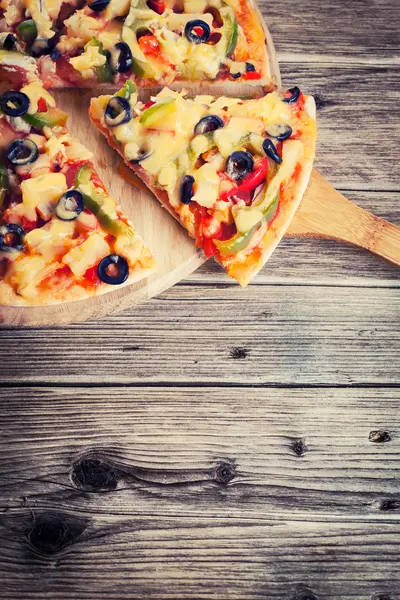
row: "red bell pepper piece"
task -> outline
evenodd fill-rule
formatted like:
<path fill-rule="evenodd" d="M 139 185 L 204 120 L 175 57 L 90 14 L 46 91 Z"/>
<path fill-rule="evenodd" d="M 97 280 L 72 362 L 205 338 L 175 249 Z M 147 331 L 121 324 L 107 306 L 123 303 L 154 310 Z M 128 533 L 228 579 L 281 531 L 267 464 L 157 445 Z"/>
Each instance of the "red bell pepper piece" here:
<path fill-rule="evenodd" d="M 238 189 L 242 191 L 255 189 L 259 185 L 265 180 L 267 171 L 268 163 L 268 158 L 264 157 L 254 170 L 245 177 L 243 179 Z"/>
<path fill-rule="evenodd" d="M 154 35 L 144 35 L 139 38 L 139 45 L 144 54 L 149 55 L 158 55 L 160 52 L 160 48 L 159 43 L 157 39 Z"/>
<path fill-rule="evenodd" d="M 268 166 L 268 158 L 264 157 L 258 164 L 254 170 L 244 178 L 239 186 L 236 186 L 220 195 L 222 200 L 227 200 L 239 192 L 252 191 L 266 179 Z"/>
<path fill-rule="evenodd" d="M 246 80 L 256 80 L 261 79 L 261 73 L 259 73 L 255 71 L 250 71 L 243 74 L 242 78 Z"/>
<path fill-rule="evenodd" d="M 37 105 L 38 107 L 38 112 L 46 112 L 47 110 L 47 104 L 44 98 L 39 98 Z"/>

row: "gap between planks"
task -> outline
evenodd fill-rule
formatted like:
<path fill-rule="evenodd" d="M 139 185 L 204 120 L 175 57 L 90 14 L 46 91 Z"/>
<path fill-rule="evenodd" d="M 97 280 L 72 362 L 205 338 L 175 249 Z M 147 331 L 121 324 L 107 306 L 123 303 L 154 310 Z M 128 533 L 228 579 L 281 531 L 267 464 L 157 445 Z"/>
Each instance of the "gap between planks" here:
<path fill-rule="evenodd" d="M 243 383 L 236 381 L 231 382 L 217 381 L 209 383 L 202 381 L 188 381 L 172 383 L 168 381 L 125 382 L 116 380 L 97 383 L 96 382 L 90 383 L 71 381 L 31 381 L 27 380 L 13 381 L 0 381 L 0 389 L 27 389 L 31 388 L 40 389 L 61 389 L 65 388 L 69 390 L 77 389 L 108 389 L 119 388 L 142 389 L 157 389 L 161 388 L 167 390 L 182 389 L 180 390 L 211 389 L 255 389 L 266 390 L 270 389 L 291 390 L 331 390 L 361 390 L 378 389 L 395 390 L 400 389 L 400 383 L 391 383 L 373 382 L 349 384 L 326 384 L 320 383 L 312 384 L 308 383 L 292 384 L 286 384 L 277 382 L 255 383 Z"/>

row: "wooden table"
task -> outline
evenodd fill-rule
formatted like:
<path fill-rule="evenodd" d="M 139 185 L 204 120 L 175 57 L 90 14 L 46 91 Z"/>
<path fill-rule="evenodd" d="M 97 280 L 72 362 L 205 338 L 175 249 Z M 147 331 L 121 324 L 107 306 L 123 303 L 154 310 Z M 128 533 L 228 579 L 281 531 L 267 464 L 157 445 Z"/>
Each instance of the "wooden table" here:
<path fill-rule="evenodd" d="M 285 240 L 252 286 L 241 291 L 212 261 L 185 281 L 150 302 L 104 320 L 70 327 L 2 331 L 1 408 L 0 599 L 99 600 L 103 599 L 172 600 L 324 600 L 394 600 L 400 598 L 400 327 L 399 269 L 356 249 L 316 240 Z M 279 54 L 284 84 L 296 84 L 316 96 L 319 112 L 318 170 L 359 205 L 400 224 L 400 116 L 399 9 L 397 0 L 298 0 L 263 5 Z"/>

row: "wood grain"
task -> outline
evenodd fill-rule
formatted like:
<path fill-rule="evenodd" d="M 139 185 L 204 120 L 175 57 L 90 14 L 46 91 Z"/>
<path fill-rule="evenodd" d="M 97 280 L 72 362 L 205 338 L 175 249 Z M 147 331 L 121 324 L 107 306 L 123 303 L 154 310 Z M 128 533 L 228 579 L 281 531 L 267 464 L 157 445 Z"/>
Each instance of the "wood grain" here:
<path fill-rule="evenodd" d="M 280 63 L 291 63 L 291 70 L 295 72 L 303 62 L 318 60 L 329 66 L 348 63 L 355 67 L 360 64 L 371 65 L 399 65 L 399 17 L 398 6 L 395 0 L 377 0 L 373 1 L 355 0 L 351 2 L 328 0 L 322 3 L 317 0 L 296 0 L 295 4 L 290 0 L 282 0 L 278 3 L 265 2 L 262 0 L 259 4 L 274 40 Z M 372 79 L 371 87 L 376 86 Z"/>
<path fill-rule="evenodd" d="M 365 524 L 352 522 L 338 523 L 289 522 L 277 520 L 263 521 L 253 518 L 238 520 L 223 516 L 217 519 L 176 517 L 163 519 L 151 516 L 124 518 L 81 513 L 41 513 L 25 509 L 6 515 L 0 528 L 0 550 L 7 551 L 6 579 L 1 588 L 7 600 L 22 600 L 28 588 L 30 599 L 72 600 L 125 599 L 137 600 L 222 599 L 248 600 L 269 598 L 297 600 L 338 599 L 345 600 L 376 597 L 397 600 L 400 582 L 398 566 L 398 539 L 400 528 L 399 523 Z"/>
<path fill-rule="evenodd" d="M 257 518 L 260 522 L 273 518 L 307 520 L 312 515 L 315 520 L 400 521 L 400 489 L 398 479 L 400 467 L 400 423 L 398 417 L 399 389 L 237 389 L 145 388 L 136 389 L 116 388 L 112 390 L 83 388 L 59 389 L 16 388 L 0 391 L 0 420 L 3 427 L 0 451 L 1 493 L 0 512 L 17 511 L 24 507 L 39 513 L 58 511 L 75 514 L 153 517 L 187 516 L 217 519 L 228 515 L 237 519 Z"/>
<path fill-rule="evenodd" d="M 399 383 L 399 322 L 400 296 L 396 288 L 365 288 L 260 285 L 240 290 L 232 286 L 188 285 L 172 288 L 156 299 L 118 315 L 95 322 L 66 327 L 61 335 L 59 329 L 33 330 L 10 330 L 3 333 L 3 347 L 7 349 L 2 362 L 1 382 L 50 382 L 95 384 L 159 384 L 163 382 L 197 385 L 207 385 L 216 382 L 226 385 L 386 385 Z M 243 348 L 245 352 L 236 359 L 236 348 Z"/>

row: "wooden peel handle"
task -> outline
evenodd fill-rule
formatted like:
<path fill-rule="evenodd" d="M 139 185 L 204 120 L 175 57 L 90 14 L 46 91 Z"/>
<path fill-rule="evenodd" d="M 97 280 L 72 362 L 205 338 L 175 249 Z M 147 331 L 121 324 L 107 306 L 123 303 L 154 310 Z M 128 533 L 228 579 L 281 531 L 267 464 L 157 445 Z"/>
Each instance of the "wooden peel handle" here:
<path fill-rule="evenodd" d="M 357 206 L 333 188 L 317 171 L 313 170 L 309 185 L 299 208 L 287 232 L 288 236 L 297 236 L 320 237 L 342 241 L 362 247 L 382 257 L 395 264 L 400 266 L 400 227 L 382 219 Z"/>

